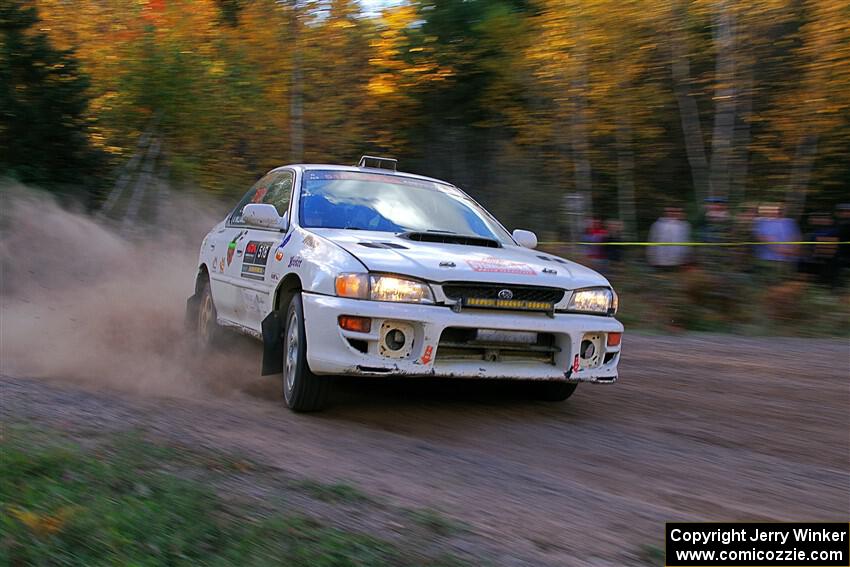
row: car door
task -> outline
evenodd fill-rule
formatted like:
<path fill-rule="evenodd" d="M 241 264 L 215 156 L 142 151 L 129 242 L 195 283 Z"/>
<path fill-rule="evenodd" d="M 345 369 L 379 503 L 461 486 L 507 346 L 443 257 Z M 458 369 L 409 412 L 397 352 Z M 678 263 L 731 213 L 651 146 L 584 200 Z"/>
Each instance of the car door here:
<path fill-rule="evenodd" d="M 232 295 L 229 282 L 225 277 L 226 257 L 231 230 L 227 225 L 227 218 L 221 222 L 211 231 L 206 238 L 202 247 L 202 256 L 204 261 L 208 266 L 212 296 L 220 319 L 227 319 L 228 307 L 232 300 L 228 296 Z"/>
<path fill-rule="evenodd" d="M 228 262 L 225 268 L 225 277 L 231 289 L 227 319 L 240 326 L 261 333 L 261 322 L 270 309 L 275 282 L 271 280 L 268 268 L 270 257 L 282 241 L 289 226 L 288 220 L 294 176 L 293 170 L 278 170 L 262 178 L 242 200 L 231 216 L 228 225 L 230 229 L 227 256 Z M 273 204 L 284 220 L 277 229 L 247 225 L 242 219 L 242 209 L 249 203 Z"/>

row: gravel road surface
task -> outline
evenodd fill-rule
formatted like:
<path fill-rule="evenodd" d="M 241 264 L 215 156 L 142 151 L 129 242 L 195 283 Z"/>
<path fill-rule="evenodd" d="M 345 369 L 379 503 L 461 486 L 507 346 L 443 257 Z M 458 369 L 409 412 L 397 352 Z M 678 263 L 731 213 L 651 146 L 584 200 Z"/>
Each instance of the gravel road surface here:
<path fill-rule="evenodd" d="M 466 551 L 488 556 L 505 565 L 614 565 L 639 563 L 647 545 L 663 547 L 664 521 L 848 520 L 850 513 L 850 344 L 839 340 L 749 338 L 709 335 L 662 336 L 626 336 L 620 382 L 615 385 L 582 385 L 566 403 L 552 404 L 516 399 L 515 391 L 498 383 L 346 380 L 338 384 L 327 412 L 309 415 L 292 414 L 279 399 L 279 377 L 242 379 L 231 389 L 218 384 L 187 394 L 144 393 L 120 387 L 120 382 L 72 379 L 57 375 L 34 377 L 0 376 L 0 420 L 59 426 L 68 431 L 119 430 L 142 427 L 158 437 L 225 450 L 237 450 L 281 471 L 323 481 L 345 481 L 400 505 L 434 508 L 468 525 L 476 543 Z M 244 357 L 246 366 L 258 363 L 259 347 L 240 341 L 230 356 Z"/>

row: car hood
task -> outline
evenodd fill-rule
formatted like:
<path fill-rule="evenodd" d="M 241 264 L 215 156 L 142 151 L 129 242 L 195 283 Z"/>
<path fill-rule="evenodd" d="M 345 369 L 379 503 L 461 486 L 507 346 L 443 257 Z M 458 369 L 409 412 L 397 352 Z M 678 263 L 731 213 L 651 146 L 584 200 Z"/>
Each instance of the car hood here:
<path fill-rule="evenodd" d="M 413 241 L 391 233 L 355 230 L 318 228 L 310 231 L 337 244 L 360 260 L 370 271 L 396 273 L 435 282 L 458 281 L 471 281 L 520 285 L 535 285 L 573 289 L 595 286 L 610 286 L 606 279 L 596 272 L 579 264 L 543 252 L 515 246 L 496 248 L 456 244 Z"/>

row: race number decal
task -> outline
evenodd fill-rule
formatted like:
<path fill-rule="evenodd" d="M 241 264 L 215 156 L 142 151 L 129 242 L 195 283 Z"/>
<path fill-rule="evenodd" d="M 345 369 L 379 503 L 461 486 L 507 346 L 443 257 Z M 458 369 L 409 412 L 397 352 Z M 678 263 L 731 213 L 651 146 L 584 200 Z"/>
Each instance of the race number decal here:
<path fill-rule="evenodd" d="M 260 281 L 264 280 L 269 253 L 274 242 L 265 242 L 249 241 L 246 246 L 241 271 L 241 277 Z"/>

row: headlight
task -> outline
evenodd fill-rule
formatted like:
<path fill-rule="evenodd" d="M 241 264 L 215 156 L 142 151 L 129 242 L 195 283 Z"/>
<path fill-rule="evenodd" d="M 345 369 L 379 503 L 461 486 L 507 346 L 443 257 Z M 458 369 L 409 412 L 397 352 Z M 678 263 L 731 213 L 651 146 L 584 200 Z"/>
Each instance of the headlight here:
<path fill-rule="evenodd" d="M 433 296 L 429 286 L 423 282 L 392 276 L 360 274 L 341 274 L 336 278 L 335 287 L 338 296 L 383 301 L 418 303 L 433 303 Z"/>
<path fill-rule="evenodd" d="M 618 306 L 618 297 L 610 288 L 590 288 L 573 292 L 568 305 L 568 310 L 577 312 L 603 314 L 615 314 Z"/>

